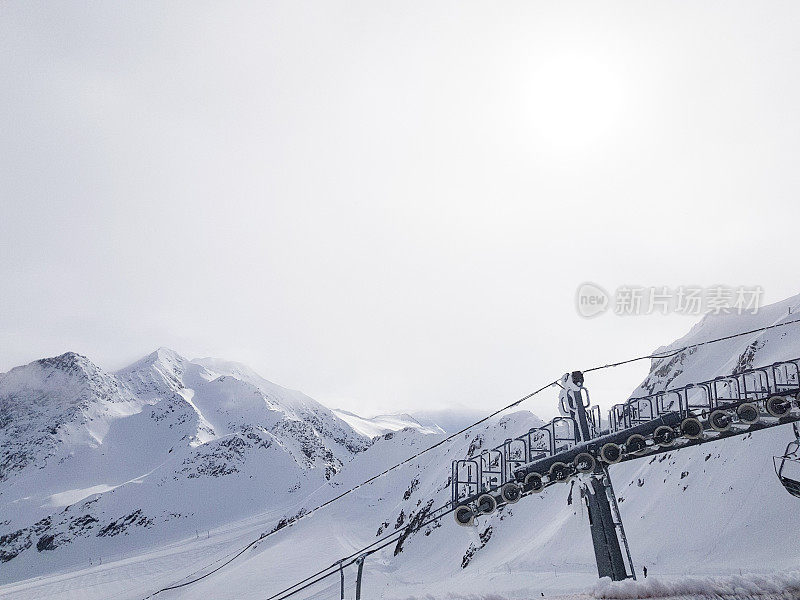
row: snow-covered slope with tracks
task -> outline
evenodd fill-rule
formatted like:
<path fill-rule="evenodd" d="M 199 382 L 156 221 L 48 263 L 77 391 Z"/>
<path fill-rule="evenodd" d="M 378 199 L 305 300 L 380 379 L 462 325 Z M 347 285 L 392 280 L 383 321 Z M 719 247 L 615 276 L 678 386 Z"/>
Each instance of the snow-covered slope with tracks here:
<path fill-rule="evenodd" d="M 800 588 L 800 503 L 783 490 L 772 470 L 772 456 L 781 452 L 792 436 L 788 425 L 610 467 L 636 566 L 649 567 L 648 587 L 598 585 L 585 509 L 576 490 L 567 485 L 553 487 L 479 519 L 476 528 L 457 527 L 449 515 L 366 559 L 364 597 L 389 599 L 461 597 L 498 598 L 642 596 L 664 590 L 695 594 L 770 589 L 773 598 Z M 3 566 L 4 593 L 14 600 L 61 594 L 84 598 L 142 598 L 162 587 L 207 571 L 288 519 L 327 500 L 401 460 L 444 439 L 445 434 L 406 428 L 361 437 L 339 419 L 329 420 L 323 409 L 301 402 L 286 409 L 285 416 L 324 420 L 326 446 L 343 464 L 325 462 L 325 454 L 299 463 L 292 445 L 281 451 L 288 472 L 316 472 L 318 485 L 301 485 L 293 492 L 278 492 L 272 476 L 255 466 L 266 450 L 247 450 L 236 464 L 243 476 L 231 476 L 203 518 L 217 526 L 168 544 L 158 536 L 146 541 L 133 535 L 138 526 L 122 529 L 117 547 L 104 546 L 104 537 L 87 536 L 83 551 L 117 561 L 96 565 L 53 562 L 65 548 L 30 548 Z M 157 598 L 263 599 L 412 521 L 421 522 L 430 511 L 449 501 L 450 462 L 525 432 L 540 422 L 531 412 L 520 410 L 466 432 L 315 513 L 262 539 L 218 571 L 194 584 L 158 594 Z M 137 493 L 122 493 L 130 484 L 95 497 L 108 498 L 107 507 L 127 516 L 134 500 L 149 507 L 188 505 L 211 488 L 195 487 L 197 464 L 204 464 L 199 455 L 237 434 L 248 440 L 245 429 L 256 418 L 272 436 L 293 428 L 276 427 L 278 415 L 258 412 L 250 395 L 257 387 L 269 407 L 269 394 L 247 372 L 206 361 L 195 361 L 169 370 L 151 383 L 148 371 L 116 375 L 147 414 L 160 407 L 183 407 L 168 446 L 182 445 L 179 464 L 167 463 L 160 486 L 136 485 Z M 652 363 L 650 374 L 631 395 L 708 379 L 748 366 L 757 366 L 800 356 L 800 326 L 792 325 L 687 350 Z M 764 308 L 759 314 L 708 316 L 684 337 L 659 350 L 665 351 L 800 317 L 800 297 Z M 303 591 L 297 598 L 338 598 L 338 575 Z M 268 503 L 250 499 L 253 489 L 276 491 Z M 537 402 L 556 402 L 557 389 L 537 397 Z M 355 567 L 346 570 L 348 593 L 352 597 Z M 41 580 L 17 581 L 39 573 L 51 573 Z M 329 481 L 323 475 L 328 464 L 337 466 Z M 159 496 L 169 489 L 182 497 Z M 244 420 L 228 403 L 241 407 Z M 168 525 L 156 520 L 150 529 Z M 238 383 L 225 387 L 232 376 Z M 253 502 L 249 512 L 240 506 Z"/>

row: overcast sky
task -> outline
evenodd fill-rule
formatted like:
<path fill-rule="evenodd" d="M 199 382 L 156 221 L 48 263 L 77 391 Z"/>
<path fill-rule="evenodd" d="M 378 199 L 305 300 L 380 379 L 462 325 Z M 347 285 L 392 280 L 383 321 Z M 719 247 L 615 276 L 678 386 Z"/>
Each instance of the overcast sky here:
<path fill-rule="evenodd" d="M 619 286 L 761 285 L 768 303 L 798 293 L 797 226 L 800 209 L 800 6 L 795 2 L 385 2 L 2 2 L 0 11 L 0 370 L 72 349 L 113 371 L 163 345 L 190 357 L 213 355 L 247 363 L 271 380 L 363 414 L 426 408 L 501 406 L 564 372 L 649 351 L 685 333 L 696 319 L 684 315 L 580 318 L 575 309 L 576 288 L 588 280 L 612 291 Z M 613 384 L 624 394 L 643 376 L 641 369 Z"/>

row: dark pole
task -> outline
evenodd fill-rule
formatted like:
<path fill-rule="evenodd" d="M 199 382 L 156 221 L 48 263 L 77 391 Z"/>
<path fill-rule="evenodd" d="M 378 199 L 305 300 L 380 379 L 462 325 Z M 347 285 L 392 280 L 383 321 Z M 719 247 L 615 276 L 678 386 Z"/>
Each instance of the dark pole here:
<path fill-rule="evenodd" d="M 620 581 L 629 578 L 620 546 L 617 525 L 627 548 L 621 521 L 611 485 L 611 481 L 606 467 L 597 463 L 588 485 L 584 484 L 583 491 L 586 498 L 592 537 L 599 577 L 609 577 L 614 581 Z M 567 392 L 572 395 L 572 404 L 576 413 L 581 443 L 587 443 L 591 437 L 582 392 L 584 377 L 580 371 L 571 373 L 571 384 Z M 632 562 L 628 551 L 628 557 L 634 577 Z M 614 512 L 610 500 L 614 500 Z M 617 522 L 614 517 L 615 511 L 617 516 Z"/>
<path fill-rule="evenodd" d="M 626 553 L 627 561 L 630 568 L 631 576 L 633 580 L 637 579 L 636 574 L 622 520 L 615 494 L 611 480 L 609 471 L 607 466 L 603 465 L 602 469 L 603 475 L 603 482 L 605 489 L 607 498 L 609 499 L 613 517 L 618 526 L 618 532 Z M 623 573 L 625 572 L 623 564 Z"/>
<path fill-rule="evenodd" d="M 574 389 L 567 391 L 572 393 L 573 402 L 577 415 L 577 419 L 581 441 L 584 442 L 588 441 L 590 436 L 589 429 L 588 420 L 585 407 L 583 403 L 583 395 L 581 391 L 584 379 L 583 375 L 579 370 L 571 374 Z"/>
<path fill-rule="evenodd" d="M 358 567 L 357 574 L 356 587 L 356 591 L 355 600 L 361 600 L 361 587 L 363 571 L 364 561 L 367 555 L 362 555 L 357 558 L 356 562 Z"/>
<path fill-rule="evenodd" d="M 345 600 L 345 581 L 342 561 L 340 559 L 339 563 L 340 579 L 340 596 L 341 600 Z"/>

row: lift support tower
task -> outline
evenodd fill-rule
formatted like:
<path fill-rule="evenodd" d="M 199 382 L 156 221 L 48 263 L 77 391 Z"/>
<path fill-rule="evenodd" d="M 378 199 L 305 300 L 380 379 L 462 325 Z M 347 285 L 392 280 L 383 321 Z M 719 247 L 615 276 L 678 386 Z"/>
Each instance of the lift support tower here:
<path fill-rule="evenodd" d="M 588 483 L 582 484 L 581 490 L 587 506 L 591 532 L 599 577 L 610 577 L 614 582 L 630 578 L 636 579 L 635 572 L 607 466 L 597 462 Z M 583 374 L 579 371 L 574 371 L 566 378 L 564 389 L 566 397 L 565 408 L 570 412 L 577 422 L 581 441 L 588 441 L 590 437 L 589 422 L 582 392 L 584 379 Z M 625 548 L 625 557 L 623 557 L 620 541 Z M 626 559 L 630 572 L 626 567 Z"/>

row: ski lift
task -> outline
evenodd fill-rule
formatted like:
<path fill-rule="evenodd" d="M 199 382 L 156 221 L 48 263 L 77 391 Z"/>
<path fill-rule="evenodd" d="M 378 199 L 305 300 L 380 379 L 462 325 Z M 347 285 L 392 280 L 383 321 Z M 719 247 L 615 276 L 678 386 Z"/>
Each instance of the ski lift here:
<path fill-rule="evenodd" d="M 774 461 L 775 471 L 781 483 L 788 492 L 795 497 L 800 498 L 800 428 L 797 422 L 793 422 L 793 428 L 796 439 L 788 444 L 783 456 L 778 457 L 774 457 Z"/>

